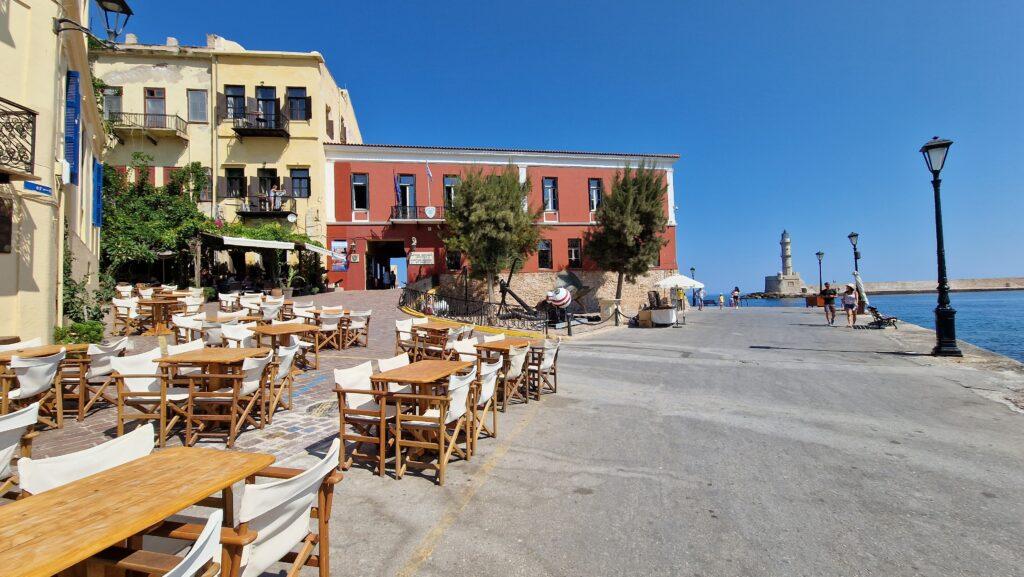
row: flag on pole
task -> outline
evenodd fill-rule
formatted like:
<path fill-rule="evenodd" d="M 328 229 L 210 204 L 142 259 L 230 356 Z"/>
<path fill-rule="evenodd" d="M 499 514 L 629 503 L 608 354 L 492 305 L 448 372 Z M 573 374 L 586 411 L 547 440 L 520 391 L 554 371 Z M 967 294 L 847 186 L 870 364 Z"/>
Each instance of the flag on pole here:
<path fill-rule="evenodd" d="M 402 205 L 401 193 L 398 175 L 394 173 L 394 188 L 396 196 L 396 205 Z"/>
<path fill-rule="evenodd" d="M 429 161 L 425 161 L 426 174 L 429 182 L 433 183 L 432 182 L 433 176 L 429 165 Z"/>

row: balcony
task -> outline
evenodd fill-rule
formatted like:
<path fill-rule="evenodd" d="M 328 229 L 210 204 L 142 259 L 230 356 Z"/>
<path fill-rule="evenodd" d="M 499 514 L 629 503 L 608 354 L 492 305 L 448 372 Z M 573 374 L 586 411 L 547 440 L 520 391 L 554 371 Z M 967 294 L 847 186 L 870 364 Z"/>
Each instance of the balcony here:
<path fill-rule="evenodd" d="M 240 137 L 248 136 L 289 138 L 289 122 L 287 117 L 278 110 L 270 111 L 236 113 L 231 119 L 235 133 Z"/>
<path fill-rule="evenodd" d="M 155 145 L 158 138 L 177 138 L 188 142 L 187 127 L 188 123 L 178 115 L 142 113 L 110 112 L 105 115 L 111 124 L 114 134 L 120 139 L 137 135 L 142 135 Z"/>
<path fill-rule="evenodd" d="M 37 112 L 0 97 L 0 173 L 8 180 L 37 180 L 33 173 L 34 165 L 35 133 Z"/>
<path fill-rule="evenodd" d="M 390 221 L 395 222 L 440 222 L 444 220 L 444 209 L 440 206 L 392 206 L 391 212 Z"/>
<path fill-rule="evenodd" d="M 236 211 L 239 216 L 245 218 L 285 218 L 292 222 L 296 214 L 296 198 L 287 194 L 271 197 L 267 194 L 258 194 L 241 197 L 242 203 Z"/>

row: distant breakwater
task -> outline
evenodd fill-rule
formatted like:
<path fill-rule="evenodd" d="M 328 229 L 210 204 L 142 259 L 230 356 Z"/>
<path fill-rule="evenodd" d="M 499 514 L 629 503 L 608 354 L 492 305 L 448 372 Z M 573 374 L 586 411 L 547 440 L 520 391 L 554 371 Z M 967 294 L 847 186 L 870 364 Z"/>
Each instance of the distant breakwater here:
<path fill-rule="evenodd" d="M 958 292 L 989 291 L 1018 290 L 1024 289 L 1024 277 L 1004 277 L 1000 278 L 960 279 L 951 279 L 949 283 L 951 291 Z M 926 281 L 898 281 L 864 282 L 865 289 L 868 294 L 901 294 L 932 293 L 936 292 L 937 281 L 933 280 Z"/>

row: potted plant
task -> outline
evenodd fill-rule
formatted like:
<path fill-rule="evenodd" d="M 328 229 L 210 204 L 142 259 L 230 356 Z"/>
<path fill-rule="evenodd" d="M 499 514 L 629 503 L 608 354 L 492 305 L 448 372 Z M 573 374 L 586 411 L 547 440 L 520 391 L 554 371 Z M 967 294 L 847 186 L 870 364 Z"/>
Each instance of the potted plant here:
<path fill-rule="evenodd" d="M 286 298 L 293 298 L 298 278 L 303 283 L 305 283 L 305 279 L 300 275 L 299 276 L 297 267 L 293 267 L 289 272 L 286 283 L 282 290 Z"/>

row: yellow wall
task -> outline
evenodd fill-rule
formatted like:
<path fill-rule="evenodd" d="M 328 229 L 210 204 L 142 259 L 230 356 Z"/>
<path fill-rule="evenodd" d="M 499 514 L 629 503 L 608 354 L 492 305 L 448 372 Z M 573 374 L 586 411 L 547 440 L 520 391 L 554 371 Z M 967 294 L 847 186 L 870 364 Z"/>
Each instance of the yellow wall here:
<path fill-rule="evenodd" d="M 60 322 L 63 232 L 66 218 L 70 234 L 69 243 L 77 260 L 74 274 L 79 277 L 87 271 L 94 273 L 97 269 L 100 230 L 92 225 L 92 157 L 101 158 L 104 139 L 92 92 L 84 35 L 79 32 L 64 32 L 59 36 L 53 33 L 54 18 L 69 18 L 87 26 L 87 0 L 41 1 L 8 0 L 0 23 L 0 96 L 36 111 L 34 183 L 52 188 L 51 195 L 26 190 L 24 180 L 14 180 L 0 185 L 0 196 L 12 200 L 14 207 L 12 253 L 0 253 L 0 335 L 17 335 L 25 339 L 40 337 L 50 343 L 53 327 Z M 67 69 L 79 70 L 82 90 L 81 143 L 83 160 L 80 165 L 78 186 L 62 183 L 65 84 Z"/>

